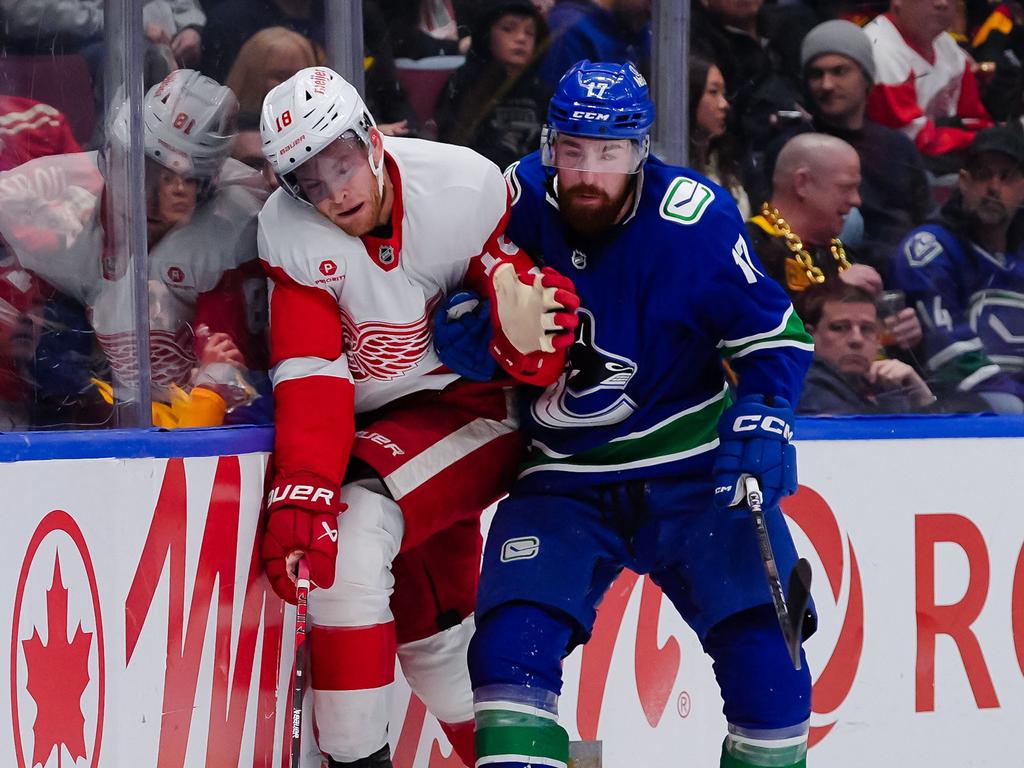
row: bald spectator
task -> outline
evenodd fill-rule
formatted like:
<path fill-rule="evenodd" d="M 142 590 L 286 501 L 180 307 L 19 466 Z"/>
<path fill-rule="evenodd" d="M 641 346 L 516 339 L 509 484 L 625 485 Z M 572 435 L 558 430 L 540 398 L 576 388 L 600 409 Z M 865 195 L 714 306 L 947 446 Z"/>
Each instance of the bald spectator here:
<path fill-rule="evenodd" d="M 803 316 L 803 292 L 811 286 L 838 281 L 859 287 L 875 297 L 883 287 L 881 275 L 874 268 L 856 261 L 839 239 L 846 215 L 861 202 L 859 192 L 861 180 L 859 157 L 853 147 L 840 139 L 823 134 L 807 133 L 792 138 L 780 151 L 774 170 L 771 196 L 759 215 L 749 221 L 747 227 L 754 248 L 770 274 L 786 288 L 799 314 Z M 891 329 L 899 347 L 910 348 L 917 344 L 923 334 L 914 310 L 907 308 L 896 315 Z"/>
<path fill-rule="evenodd" d="M 955 15 L 955 0 L 891 0 L 890 10 L 869 23 L 865 29 L 872 42 L 876 69 L 876 82 L 869 101 L 868 115 L 881 124 L 900 129 L 913 140 L 936 174 L 957 171 L 964 152 L 977 131 L 993 124 L 981 101 L 970 58 L 948 32 Z"/>

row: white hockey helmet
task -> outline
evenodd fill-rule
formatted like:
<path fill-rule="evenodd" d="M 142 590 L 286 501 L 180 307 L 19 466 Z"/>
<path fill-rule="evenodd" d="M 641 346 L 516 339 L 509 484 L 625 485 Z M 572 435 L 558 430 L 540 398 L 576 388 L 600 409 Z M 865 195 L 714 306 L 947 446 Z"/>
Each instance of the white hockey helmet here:
<path fill-rule="evenodd" d="M 383 158 L 375 164 L 373 146 L 370 140 L 370 131 L 376 124 L 355 88 L 334 71 L 321 65 L 301 70 L 268 92 L 263 104 L 260 128 L 264 154 L 276 173 L 284 189 L 295 199 L 311 204 L 301 189 L 294 175 L 295 170 L 336 140 L 345 137 L 358 139 L 366 148 L 370 167 L 377 179 L 379 189 L 383 188 Z"/>
<path fill-rule="evenodd" d="M 232 142 L 237 132 L 238 101 L 231 89 L 193 70 L 180 69 L 172 72 L 162 81 L 149 89 L 143 101 L 144 147 L 146 156 L 177 173 L 204 181 L 212 181 L 230 153 Z M 120 106 L 117 128 L 127 129 L 127 102 Z"/>

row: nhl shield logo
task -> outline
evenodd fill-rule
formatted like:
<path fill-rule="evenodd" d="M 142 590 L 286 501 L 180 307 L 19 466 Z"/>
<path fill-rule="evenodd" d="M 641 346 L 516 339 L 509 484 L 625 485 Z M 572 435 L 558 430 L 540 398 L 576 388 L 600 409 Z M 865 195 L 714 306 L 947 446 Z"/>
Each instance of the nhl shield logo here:
<path fill-rule="evenodd" d="M 391 265 L 394 261 L 395 255 L 393 246 L 389 245 L 380 245 L 378 253 L 378 257 L 380 262 L 385 265 Z"/>
<path fill-rule="evenodd" d="M 587 255 L 583 252 L 577 249 L 573 249 L 571 256 L 571 262 L 574 267 L 579 270 L 585 269 L 587 265 Z"/>

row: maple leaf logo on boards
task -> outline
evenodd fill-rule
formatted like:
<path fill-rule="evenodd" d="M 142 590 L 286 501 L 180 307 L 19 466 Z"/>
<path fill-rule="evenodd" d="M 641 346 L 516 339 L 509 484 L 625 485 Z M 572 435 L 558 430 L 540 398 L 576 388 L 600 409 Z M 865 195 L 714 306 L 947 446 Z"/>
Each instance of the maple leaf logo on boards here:
<path fill-rule="evenodd" d="M 58 766 L 62 745 L 73 760 L 86 757 L 85 734 L 85 719 L 81 706 L 81 699 L 89 680 L 88 663 L 93 633 L 83 631 L 80 621 L 72 639 L 68 641 L 68 592 L 61 579 L 59 556 L 55 556 L 52 584 L 46 595 L 47 613 L 47 639 L 44 644 L 36 628 L 30 639 L 21 641 L 29 676 L 26 687 L 36 704 L 37 712 L 33 727 L 34 739 L 32 765 L 45 765 L 54 749 L 58 749 Z"/>

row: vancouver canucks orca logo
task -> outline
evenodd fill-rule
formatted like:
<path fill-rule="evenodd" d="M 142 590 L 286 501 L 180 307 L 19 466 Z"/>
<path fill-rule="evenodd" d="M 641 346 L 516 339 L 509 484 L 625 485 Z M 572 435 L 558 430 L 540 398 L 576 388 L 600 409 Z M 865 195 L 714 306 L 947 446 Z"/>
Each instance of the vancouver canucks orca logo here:
<path fill-rule="evenodd" d="M 531 407 L 533 417 L 539 424 L 551 428 L 589 427 L 616 424 L 628 418 L 637 408 L 636 404 L 624 391 L 639 367 L 633 361 L 600 348 L 595 342 L 595 319 L 588 310 L 580 309 L 576 340 L 569 350 L 567 369 L 555 384 L 547 388 Z"/>

